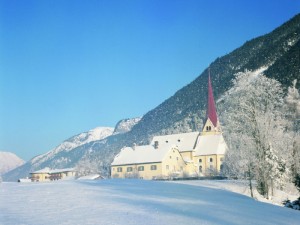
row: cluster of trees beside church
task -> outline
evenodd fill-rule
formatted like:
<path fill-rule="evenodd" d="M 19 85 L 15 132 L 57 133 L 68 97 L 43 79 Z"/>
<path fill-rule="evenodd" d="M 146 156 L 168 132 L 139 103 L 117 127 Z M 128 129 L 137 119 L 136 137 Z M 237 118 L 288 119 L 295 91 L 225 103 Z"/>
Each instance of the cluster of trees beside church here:
<path fill-rule="evenodd" d="M 268 199 L 275 188 L 282 189 L 286 183 L 293 182 L 300 192 L 300 97 L 299 92 L 296 88 L 296 79 L 293 83 L 293 86 L 288 88 L 288 92 L 285 93 L 280 83 L 274 79 L 268 78 L 261 73 L 257 73 L 248 71 L 236 74 L 233 88 L 229 90 L 219 103 L 223 111 L 223 128 L 228 147 L 224 163 L 224 172 L 227 176 L 244 179 L 248 179 L 252 197 L 253 195 L 253 182 L 255 179 L 257 191 Z"/>

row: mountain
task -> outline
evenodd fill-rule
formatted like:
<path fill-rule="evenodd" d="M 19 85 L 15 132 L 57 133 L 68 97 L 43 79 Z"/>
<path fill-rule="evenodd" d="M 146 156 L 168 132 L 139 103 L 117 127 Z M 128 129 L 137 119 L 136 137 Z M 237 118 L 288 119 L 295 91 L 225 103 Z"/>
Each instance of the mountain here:
<path fill-rule="evenodd" d="M 33 159 L 29 161 L 38 168 L 44 164 L 45 164 L 46 161 L 47 166 L 50 166 L 54 168 L 60 165 L 67 164 L 72 160 L 70 159 L 69 159 L 67 155 L 74 149 L 85 144 L 95 141 L 99 141 L 113 134 L 114 128 L 108 127 L 97 127 L 97 128 L 90 130 L 91 131 L 81 133 L 70 138 L 66 140 L 55 148 L 46 153 L 33 158 Z M 51 161 L 50 165 L 49 161 Z"/>
<path fill-rule="evenodd" d="M 195 131 L 200 129 L 203 125 L 202 120 L 205 118 L 207 99 L 208 67 L 192 82 L 178 91 L 171 97 L 155 108 L 144 115 L 139 121 L 130 131 L 124 133 L 118 132 L 101 140 L 90 142 L 77 147 L 63 155 L 76 160 L 70 161 L 62 161 L 55 164 L 57 167 L 72 166 L 82 158 L 88 159 L 98 163 L 101 169 L 102 175 L 109 175 L 109 166 L 114 157 L 120 150 L 123 146 L 130 146 L 135 143 L 139 145 L 149 143 L 153 135 Z M 247 70 L 258 71 L 263 71 L 266 76 L 276 79 L 281 82 L 285 89 L 289 86 L 291 86 L 294 79 L 300 80 L 300 13 L 290 20 L 270 33 L 246 42 L 243 46 L 222 57 L 218 58 L 209 65 L 214 92 L 215 100 L 219 99 L 233 86 L 232 81 L 236 73 Z M 16 180 L 19 176 L 37 167 L 30 164 L 26 164 L 4 175 L 4 179 Z M 43 164 L 38 166 L 52 165 L 50 159 Z M 222 120 L 222 114 L 225 111 L 219 111 L 219 116 Z M 298 83 L 296 88 L 300 88 L 300 83 Z"/>
<path fill-rule="evenodd" d="M 62 168 L 67 166 L 75 160 L 71 157 L 72 155 L 72 151 L 78 147 L 94 141 L 100 141 L 113 134 L 115 128 L 107 127 L 98 127 L 89 131 L 81 133 L 70 138 L 66 140 L 55 148 L 44 154 L 37 156 L 33 158 L 21 167 L 16 169 L 11 173 L 16 173 L 19 178 L 28 176 L 29 172 L 46 167 L 57 168 Z M 15 177 L 11 180 L 16 180 Z M 79 158 L 76 154 L 75 157 Z M 5 180 L 6 175 L 4 175 Z"/>
<path fill-rule="evenodd" d="M 114 134 L 118 134 L 125 133 L 131 130 L 133 126 L 137 124 L 141 119 L 141 117 L 136 117 L 138 118 L 126 119 L 120 120 L 117 124 L 114 130 Z"/>
<path fill-rule="evenodd" d="M 25 161 L 14 154 L 10 152 L 0 152 L 0 175 L 5 173 L 18 167 L 24 164 L 25 162 Z"/>

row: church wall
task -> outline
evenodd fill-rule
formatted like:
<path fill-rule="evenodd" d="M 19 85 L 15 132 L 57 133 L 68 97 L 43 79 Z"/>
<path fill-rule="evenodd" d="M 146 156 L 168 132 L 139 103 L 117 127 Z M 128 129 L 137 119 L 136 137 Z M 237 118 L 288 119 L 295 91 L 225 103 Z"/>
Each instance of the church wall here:
<path fill-rule="evenodd" d="M 190 152 L 179 153 L 177 149 L 171 149 L 166 156 L 162 162 L 154 163 L 146 163 L 127 165 L 116 166 L 112 166 L 112 178 L 132 178 L 149 179 L 166 178 L 174 176 L 193 175 L 207 176 L 208 175 L 214 175 L 215 173 L 220 171 L 220 169 L 224 155 L 212 155 L 194 156 L 192 163 L 185 163 L 182 156 L 189 156 Z M 132 171 L 127 171 L 127 167 L 132 167 Z M 151 166 L 156 166 L 155 170 L 151 169 Z M 145 170 L 138 170 L 141 166 Z M 122 172 L 118 172 L 118 168 L 121 168 Z M 202 173 L 199 169 L 200 165 L 202 168 Z"/>
<path fill-rule="evenodd" d="M 201 176 L 202 175 L 210 175 L 208 174 L 213 171 L 210 170 L 218 171 L 219 173 L 222 162 L 223 157 L 224 159 L 224 155 L 204 155 L 202 156 L 195 156 L 194 159 L 194 163 L 196 167 L 197 172 L 199 172 Z M 200 165 L 202 168 L 202 173 L 200 170 Z"/>
<path fill-rule="evenodd" d="M 208 118 L 205 124 L 201 133 L 201 135 L 209 135 L 220 134 L 220 130 L 215 127 L 209 118 Z M 217 127 L 219 126 L 217 122 Z"/>
<path fill-rule="evenodd" d="M 217 155 L 217 167 L 219 172 L 221 169 L 221 165 L 223 164 L 224 156 L 225 155 Z"/>
<path fill-rule="evenodd" d="M 168 153 L 164 159 L 162 163 L 162 176 L 164 177 L 181 176 L 182 174 L 186 169 L 186 165 L 182 157 L 182 156 L 177 149 L 171 149 Z"/>
<path fill-rule="evenodd" d="M 113 166 L 110 168 L 112 169 L 111 174 L 111 178 L 133 178 L 150 179 L 154 179 L 167 178 L 171 176 L 182 176 L 183 173 L 189 173 L 189 170 L 181 155 L 177 149 L 171 149 L 166 155 L 162 161 L 157 163 L 144 163 L 127 165 Z M 133 170 L 129 172 L 127 169 L 129 166 Z M 151 169 L 151 166 L 156 166 L 156 170 Z M 139 170 L 139 167 L 143 167 L 144 170 L 142 171 Z"/>
<path fill-rule="evenodd" d="M 152 179 L 156 177 L 160 177 L 162 173 L 162 165 L 161 161 L 156 163 L 144 163 L 127 165 L 113 166 L 112 165 L 111 177 L 114 178 L 133 178 L 148 179 Z M 128 168 L 131 167 L 133 171 L 128 171 L 127 168 Z M 120 170 L 121 168 L 121 172 L 118 172 L 118 168 Z M 143 168 L 143 170 L 140 169 Z"/>

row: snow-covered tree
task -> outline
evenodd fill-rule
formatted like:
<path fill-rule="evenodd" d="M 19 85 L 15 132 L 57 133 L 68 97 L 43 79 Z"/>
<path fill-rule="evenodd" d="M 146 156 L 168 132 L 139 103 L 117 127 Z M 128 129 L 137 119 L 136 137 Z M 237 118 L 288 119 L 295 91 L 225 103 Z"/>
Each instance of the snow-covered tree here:
<path fill-rule="evenodd" d="M 300 117 L 300 95 L 298 89 L 296 88 L 297 80 L 294 80 L 293 82 L 293 86 L 288 88 L 288 93 L 285 99 L 288 106 L 292 113 L 295 119 Z"/>
<path fill-rule="evenodd" d="M 268 185 L 269 185 L 272 191 L 272 196 L 273 194 L 274 187 L 278 187 L 281 188 L 285 185 L 284 184 L 283 182 L 287 180 L 287 174 L 286 172 L 287 170 L 285 161 L 281 158 L 280 158 L 275 154 L 271 145 L 270 143 L 268 150 L 267 148 L 266 153 L 265 159 L 266 161 L 266 167 L 268 168 L 269 172 L 269 181 Z"/>
<path fill-rule="evenodd" d="M 293 86 L 288 88 L 288 93 L 285 99 L 287 107 L 288 107 L 289 111 L 288 118 L 292 121 L 293 141 L 293 148 L 291 158 L 291 169 L 292 173 L 293 181 L 295 185 L 298 189 L 300 192 L 300 96 L 299 92 L 296 87 L 297 80 L 294 80 L 293 85 Z"/>
<path fill-rule="evenodd" d="M 283 92 L 280 83 L 261 74 L 250 71 L 237 73 L 234 82 L 234 86 L 223 99 L 223 103 L 226 110 L 223 117 L 225 134 L 229 147 L 225 160 L 226 169 L 229 174 L 238 177 L 248 178 L 250 189 L 252 189 L 252 179 L 256 179 L 258 192 L 268 199 L 270 190 L 274 187 L 281 187 L 285 182 L 284 180 L 287 176 L 287 171 L 285 163 L 291 149 L 292 144 L 289 137 L 286 133 L 287 122 L 284 117 L 283 108 Z"/>
<path fill-rule="evenodd" d="M 77 176 L 79 177 L 88 175 L 93 174 L 99 174 L 101 171 L 100 165 L 96 160 L 92 160 L 88 158 L 83 158 L 85 159 L 81 159 L 76 166 Z"/>

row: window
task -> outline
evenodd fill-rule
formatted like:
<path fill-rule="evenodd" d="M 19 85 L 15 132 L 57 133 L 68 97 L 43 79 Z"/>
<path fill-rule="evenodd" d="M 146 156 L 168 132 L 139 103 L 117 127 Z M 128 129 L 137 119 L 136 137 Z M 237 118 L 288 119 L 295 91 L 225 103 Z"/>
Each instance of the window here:
<path fill-rule="evenodd" d="M 202 166 L 199 166 L 199 172 L 202 172 Z"/>
<path fill-rule="evenodd" d="M 211 158 L 210 157 L 209 162 L 213 162 L 213 158 Z"/>
<path fill-rule="evenodd" d="M 223 162 L 223 157 L 222 158 L 221 156 L 220 161 Z"/>
<path fill-rule="evenodd" d="M 202 163 L 202 159 L 199 159 L 199 163 Z"/>
<path fill-rule="evenodd" d="M 132 172 L 133 170 L 133 168 L 131 167 L 127 167 L 127 172 Z"/>
<path fill-rule="evenodd" d="M 168 140 L 166 140 L 166 143 L 168 143 Z"/>
<path fill-rule="evenodd" d="M 155 165 L 151 165 L 151 170 L 157 170 L 157 166 Z"/>
<path fill-rule="evenodd" d="M 169 170 L 169 165 L 166 165 L 166 170 Z"/>
<path fill-rule="evenodd" d="M 176 158 L 178 162 L 178 157 L 176 157 Z"/>
<path fill-rule="evenodd" d="M 170 156 L 170 159 L 172 159 L 172 156 Z"/>
<path fill-rule="evenodd" d="M 144 171 L 144 166 L 138 166 L 138 171 Z"/>
<path fill-rule="evenodd" d="M 122 172 L 122 167 L 118 167 L 117 170 L 117 172 Z"/>
<path fill-rule="evenodd" d="M 223 165 L 222 163 L 220 166 L 220 170 L 222 171 L 224 166 Z"/>
<path fill-rule="evenodd" d="M 179 142 L 182 140 L 178 139 L 178 143 Z"/>

